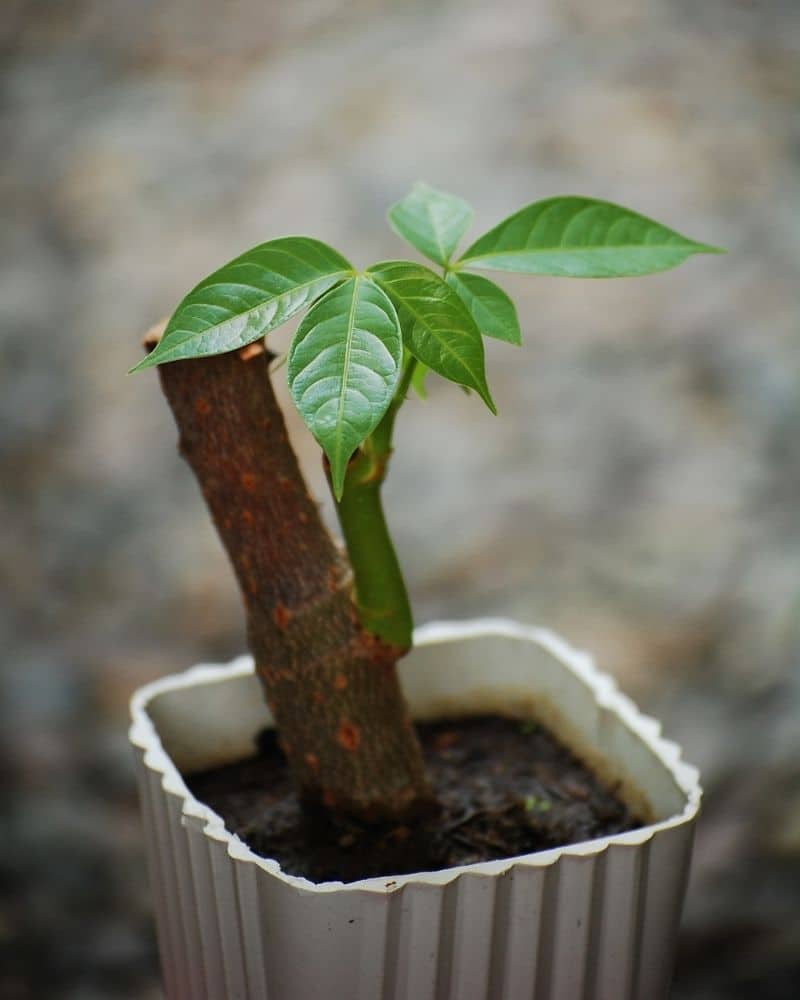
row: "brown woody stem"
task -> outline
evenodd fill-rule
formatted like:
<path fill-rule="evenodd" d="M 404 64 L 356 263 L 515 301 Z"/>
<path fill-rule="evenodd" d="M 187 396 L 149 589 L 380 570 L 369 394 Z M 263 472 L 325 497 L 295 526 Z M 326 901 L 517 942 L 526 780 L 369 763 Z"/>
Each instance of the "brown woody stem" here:
<path fill-rule="evenodd" d="M 363 629 L 353 603 L 350 566 L 329 535 L 301 476 L 268 375 L 269 356 L 260 342 L 239 352 L 159 366 L 161 383 L 178 425 L 181 451 L 196 476 L 239 583 L 245 604 L 249 643 L 296 785 L 305 801 L 373 821 L 406 819 L 429 805 L 431 797 L 416 736 L 398 682 L 395 664 L 402 652 Z M 151 350 L 159 338 L 156 332 L 147 345 Z"/>

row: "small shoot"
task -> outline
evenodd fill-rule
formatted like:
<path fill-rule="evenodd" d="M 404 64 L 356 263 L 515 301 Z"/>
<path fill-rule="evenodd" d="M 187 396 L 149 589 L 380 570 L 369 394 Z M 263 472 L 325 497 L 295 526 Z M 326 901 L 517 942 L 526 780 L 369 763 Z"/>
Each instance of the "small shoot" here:
<path fill-rule="evenodd" d="M 551 803 L 545 798 L 533 795 L 529 795 L 524 800 L 524 805 L 525 811 L 529 814 L 543 814 L 548 812 L 551 808 Z"/>

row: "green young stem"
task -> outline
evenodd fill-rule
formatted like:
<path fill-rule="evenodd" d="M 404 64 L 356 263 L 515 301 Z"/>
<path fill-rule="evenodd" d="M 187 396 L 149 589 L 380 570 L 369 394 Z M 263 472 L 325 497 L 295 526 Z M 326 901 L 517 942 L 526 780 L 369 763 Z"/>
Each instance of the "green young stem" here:
<path fill-rule="evenodd" d="M 375 451 L 384 456 L 387 463 L 392 450 L 392 436 L 397 413 L 405 400 L 410 388 L 415 370 L 417 366 L 417 359 L 409 355 L 389 409 L 369 439 Z M 384 466 L 384 477 L 386 470 Z"/>
<path fill-rule="evenodd" d="M 342 499 L 334 501 L 353 573 L 355 603 L 362 627 L 386 643 L 404 652 L 412 647 L 413 619 L 409 599 L 402 572 L 386 522 L 381 499 L 381 490 L 392 451 L 392 440 L 396 416 L 405 399 L 411 385 L 418 360 L 409 354 L 390 407 L 377 427 L 361 446 L 348 465 Z M 453 267 L 448 260 L 443 266 L 444 278 Z"/>
<path fill-rule="evenodd" d="M 418 360 L 409 354 L 391 404 L 382 420 L 351 460 L 346 473 L 344 491 L 341 500 L 334 499 L 354 577 L 354 597 L 361 625 L 384 642 L 404 652 L 412 647 L 413 619 L 407 591 L 400 566 L 386 522 L 380 493 L 392 451 L 392 439 L 396 416 L 405 399 L 411 385 Z M 444 279 L 453 267 L 449 260 L 443 266 Z"/>
<path fill-rule="evenodd" d="M 348 466 L 343 494 L 336 507 L 354 577 L 354 598 L 362 626 L 389 645 L 405 653 L 412 645 L 413 620 L 407 591 L 400 566 L 386 522 L 381 499 L 381 490 L 392 449 L 392 437 L 396 415 L 407 394 L 417 360 L 409 358 L 390 407 L 380 424 L 360 448 Z"/>

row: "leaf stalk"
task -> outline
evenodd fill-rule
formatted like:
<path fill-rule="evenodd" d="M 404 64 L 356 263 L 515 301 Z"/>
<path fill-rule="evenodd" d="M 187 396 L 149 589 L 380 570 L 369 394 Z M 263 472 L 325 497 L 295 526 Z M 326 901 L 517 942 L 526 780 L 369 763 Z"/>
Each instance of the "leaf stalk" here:
<path fill-rule="evenodd" d="M 391 457 L 393 432 L 396 416 L 408 393 L 417 363 L 413 356 L 408 356 L 392 402 L 380 423 L 358 450 L 348 464 L 341 499 L 334 501 L 354 577 L 354 600 L 362 627 L 402 653 L 412 646 L 413 619 L 407 589 L 393 542 L 389 533 L 382 502 L 381 491 Z"/>

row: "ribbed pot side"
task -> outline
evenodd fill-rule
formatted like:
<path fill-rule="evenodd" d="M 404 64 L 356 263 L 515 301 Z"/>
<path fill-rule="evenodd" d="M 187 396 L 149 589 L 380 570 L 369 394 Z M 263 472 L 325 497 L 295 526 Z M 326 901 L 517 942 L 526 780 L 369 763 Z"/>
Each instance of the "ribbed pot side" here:
<path fill-rule="evenodd" d="M 416 718 L 490 710 L 541 718 L 607 779 L 621 782 L 622 795 L 652 821 L 638 830 L 561 849 L 438 872 L 320 885 L 283 873 L 276 862 L 260 858 L 226 830 L 218 816 L 188 793 L 180 773 L 239 759 L 251 751 L 253 736 L 269 721 L 249 657 L 223 666 L 201 666 L 147 686 L 134 695 L 132 729 L 166 994 L 172 1000 L 530 1000 L 658 1000 L 667 994 L 700 794 L 697 771 L 681 760 L 679 747 L 661 737 L 659 724 L 640 712 L 590 660 L 551 633 L 502 620 L 432 624 L 417 631 L 414 652 L 401 664 L 402 683 Z"/>

